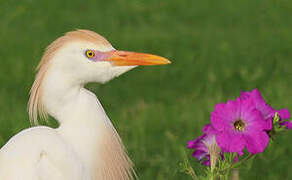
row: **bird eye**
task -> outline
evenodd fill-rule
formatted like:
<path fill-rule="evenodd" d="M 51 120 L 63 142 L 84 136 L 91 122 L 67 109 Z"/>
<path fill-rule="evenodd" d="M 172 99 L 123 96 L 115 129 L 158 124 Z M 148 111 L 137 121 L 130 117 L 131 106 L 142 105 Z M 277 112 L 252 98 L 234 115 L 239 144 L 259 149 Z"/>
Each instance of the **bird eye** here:
<path fill-rule="evenodd" d="M 90 50 L 86 50 L 85 54 L 87 56 L 85 57 L 92 58 L 95 56 L 95 55 L 94 51 Z"/>

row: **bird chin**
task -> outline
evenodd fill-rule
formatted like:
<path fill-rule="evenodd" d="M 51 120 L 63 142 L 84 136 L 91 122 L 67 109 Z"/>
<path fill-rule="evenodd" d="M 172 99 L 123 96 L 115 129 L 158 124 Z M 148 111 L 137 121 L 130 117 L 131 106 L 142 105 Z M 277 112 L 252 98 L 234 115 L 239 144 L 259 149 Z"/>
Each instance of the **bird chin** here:
<path fill-rule="evenodd" d="M 100 80 L 96 82 L 98 82 L 103 84 L 127 72 L 136 67 L 138 66 L 114 66 L 112 67 L 111 67 L 107 75 L 101 78 L 103 79 Z"/>
<path fill-rule="evenodd" d="M 120 75 L 129 71 L 138 66 L 114 66 L 113 69 L 112 73 L 113 72 L 112 76 L 113 74 L 112 78 L 114 78 L 120 76 Z"/>

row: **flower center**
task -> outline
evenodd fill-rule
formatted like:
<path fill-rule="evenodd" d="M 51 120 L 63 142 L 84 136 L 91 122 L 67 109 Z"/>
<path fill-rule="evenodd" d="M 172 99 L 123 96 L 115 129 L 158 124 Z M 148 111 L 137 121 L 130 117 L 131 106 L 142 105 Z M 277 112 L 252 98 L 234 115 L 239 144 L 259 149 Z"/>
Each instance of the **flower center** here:
<path fill-rule="evenodd" d="M 244 131 L 246 125 L 245 124 L 243 120 L 240 119 L 234 122 L 234 128 L 239 131 Z"/>

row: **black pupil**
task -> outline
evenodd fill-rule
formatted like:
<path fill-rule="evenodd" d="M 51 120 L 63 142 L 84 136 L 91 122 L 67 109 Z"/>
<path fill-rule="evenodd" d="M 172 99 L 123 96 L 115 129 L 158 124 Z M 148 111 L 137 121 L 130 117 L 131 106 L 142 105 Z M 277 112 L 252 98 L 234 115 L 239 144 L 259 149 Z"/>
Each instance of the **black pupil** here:
<path fill-rule="evenodd" d="M 89 52 L 89 56 L 92 56 L 92 52 Z"/>

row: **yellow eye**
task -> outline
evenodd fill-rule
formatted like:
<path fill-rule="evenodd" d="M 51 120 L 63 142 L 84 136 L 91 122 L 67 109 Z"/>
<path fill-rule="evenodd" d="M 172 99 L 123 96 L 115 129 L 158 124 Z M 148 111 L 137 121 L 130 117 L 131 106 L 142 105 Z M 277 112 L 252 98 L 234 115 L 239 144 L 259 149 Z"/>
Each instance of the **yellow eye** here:
<path fill-rule="evenodd" d="M 86 50 L 85 55 L 89 58 L 93 58 L 95 55 L 94 51 L 90 50 Z"/>

